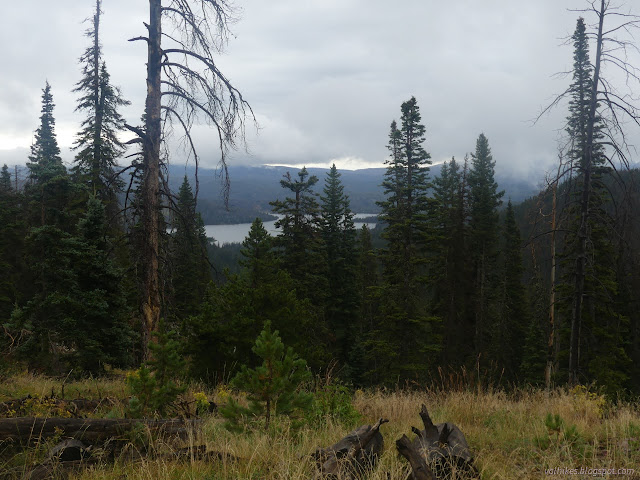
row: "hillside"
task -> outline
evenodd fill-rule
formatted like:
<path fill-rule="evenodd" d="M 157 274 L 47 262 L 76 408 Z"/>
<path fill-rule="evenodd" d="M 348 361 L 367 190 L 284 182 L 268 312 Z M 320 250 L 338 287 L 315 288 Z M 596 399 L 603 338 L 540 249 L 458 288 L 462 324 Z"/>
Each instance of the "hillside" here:
<path fill-rule="evenodd" d="M 279 166 L 229 166 L 231 185 L 228 211 L 224 206 L 221 194 L 221 178 L 218 171 L 210 169 L 200 169 L 198 174 L 199 178 L 199 186 L 198 209 L 203 217 L 205 224 L 247 223 L 260 216 L 263 220 L 269 219 L 271 210 L 269 202 L 285 198 L 286 192 L 280 187 L 280 180 L 288 170 L 294 175 L 298 169 Z M 375 202 L 383 199 L 383 191 L 381 185 L 385 169 L 381 168 L 355 170 L 344 170 L 340 172 L 345 193 L 350 197 L 352 211 L 360 213 L 374 213 L 380 211 Z M 535 194 L 537 188 L 527 179 L 517 179 L 496 175 L 496 179 L 501 189 L 505 189 L 505 198 L 511 198 L 513 202 L 517 203 Z M 171 166 L 169 171 L 170 177 L 170 184 L 173 190 L 177 191 L 186 171 L 191 183 L 195 186 L 194 167 Z M 321 194 L 327 169 L 317 168 L 308 168 L 310 174 L 318 176 L 319 180 L 315 191 Z M 431 177 L 439 176 L 440 165 L 431 167 Z"/>

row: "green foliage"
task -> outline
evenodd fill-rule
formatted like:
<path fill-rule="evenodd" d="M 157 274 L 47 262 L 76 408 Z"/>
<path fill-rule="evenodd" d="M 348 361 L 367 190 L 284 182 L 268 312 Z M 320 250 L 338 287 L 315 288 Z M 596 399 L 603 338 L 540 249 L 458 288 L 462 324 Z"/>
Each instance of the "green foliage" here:
<path fill-rule="evenodd" d="M 468 177 L 470 210 L 469 225 L 470 229 L 469 240 L 469 249 L 472 268 L 471 276 L 473 280 L 472 295 L 474 317 L 472 325 L 475 332 L 475 354 L 486 360 L 492 359 L 489 353 L 492 331 L 498 321 L 498 308 L 497 304 L 499 279 L 498 266 L 499 245 L 498 238 L 500 230 L 498 208 L 502 203 L 501 199 L 505 191 L 498 191 L 498 186 L 494 178 L 494 169 L 495 165 L 487 137 L 481 133 L 477 140 Z"/>
<path fill-rule="evenodd" d="M 562 446 L 577 453 L 582 451 L 585 443 L 583 438 L 575 424 L 567 425 L 560 415 L 548 413 L 545 418 L 544 422 L 548 433 L 547 437 L 540 437 L 536 439 L 538 447 L 545 450 L 553 444 L 557 446 Z"/>
<path fill-rule="evenodd" d="M 366 349 L 375 353 L 376 361 L 375 376 L 378 382 L 390 385 L 400 381 L 425 379 L 428 366 L 435 361 L 440 344 L 439 318 L 429 314 L 430 309 L 424 283 L 428 223 L 427 216 L 429 203 L 427 193 L 430 184 L 428 178 L 430 155 L 424 150 L 425 133 L 416 99 L 412 98 L 401 105 L 401 124 L 399 129 L 396 122 L 392 122 L 388 146 L 390 157 L 383 184 L 386 200 L 378 203 L 382 209 L 380 219 L 386 224 L 382 237 L 388 242 L 382 253 L 383 281 L 378 290 L 380 302 L 379 315 L 366 338 Z"/>
<path fill-rule="evenodd" d="M 357 282 L 357 270 L 356 231 L 348 198 L 344 193 L 344 188 L 340 179 L 340 174 L 334 164 L 329 171 L 325 180 L 324 194 L 321 198 L 321 230 L 326 252 L 328 293 L 325 309 L 325 316 L 331 340 L 330 347 L 339 363 L 343 365 L 348 362 L 349 352 L 354 342 L 359 306 L 359 290 Z"/>
<path fill-rule="evenodd" d="M 275 224 L 280 228 L 281 232 L 276 239 L 275 244 L 281 255 L 282 267 L 287 271 L 298 286 L 297 290 L 300 297 L 310 299 L 315 306 L 323 308 L 326 302 L 328 289 L 326 273 L 327 268 L 326 253 L 320 229 L 321 222 L 320 213 L 320 207 L 317 200 L 317 195 L 312 189 L 319 180 L 315 175 L 309 176 L 307 169 L 303 168 L 294 180 L 288 171 L 280 182 L 282 187 L 291 195 L 282 200 L 270 202 L 274 213 L 282 216 Z"/>
<path fill-rule="evenodd" d="M 361 420 L 361 416 L 353 404 L 352 399 L 352 393 L 348 387 L 335 382 L 327 381 L 316 388 L 313 399 L 312 406 L 307 415 L 307 419 L 310 424 L 321 425 L 325 423 L 328 417 L 338 421 L 348 427 L 354 427 Z"/>
<path fill-rule="evenodd" d="M 528 301 L 523 281 L 522 248 L 520 232 L 516 224 L 513 207 L 509 199 L 506 210 L 503 230 L 502 259 L 500 267 L 500 280 L 497 293 L 498 307 L 497 317 L 491 327 L 491 336 L 490 351 L 492 359 L 504 370 L 503 382 L 514 382 L 517 378 L 523 357 L 523 350 L 520 340 L 525 337 L 526 328 L 530 321 L 530 313 L 527 307 Z"/>
<path fill-rule="evenodd" d="M 169 267 L 171 271 L 172 301 L 171 313 L 179 321 L 197 313 L 199 307 L 205 295 L 208 285 L 211 280 L 210 268 L 207 258 L 207 248 L 208 242 L 201 217 L 196 211 L 196 202 L 186 175 L 178 193 L 178 199 L 172 224 L 173 230 L 169 239 Z"/>
<path fill-rule="evenodd" d="M 128 416 L 138 418 L 154 414 L 164 416 L 180 394 L 184 392 L 187 387 L 179 385 L 178 380 L 184 376 L 185 363 L 180 354 L 180 346 L 175 337 L 175 332 L 154 332 L 158 343 L 150 342 L 151 358 L 146 365 L 142 365 L 139 369 L 127 375 L 126 380 L 132 396 L 129 401 Z"/>
<path fill-rule="evenodd" d="M 131 103 L 123 99 L 119 89 L 111 85 L 110 78 L 103 57 L 99 37 L 100 18 L 102 13 L 100 6 L 101 0 L 96 0 L 96 7 L 91 28 L 85 33 L 91 42 L 81 57 L 82 77 L 77 83 L 73 91 L 79 94 L 76 110 L 86 114 L 74 143 L 74 149 L 78 151 L 75 160 L 79 177 L 88 185 L 90 192 L 109 205 L 111 214 L 117 212 L 117 194 L 121 185 L 114 177 L 118 158 L 124 151 L 124 146 L 117 136 L 124 128 L 124 119 L 117 110 Z"/>
<path fill-rule="evenodd" d="M 429 214 L 433 238 L 430 249 L 428 280 L 436 313 L 443 318 L 443 342 L 442 361 L 448 366 L 461 366 L 470 364 L 474 359 L 474 350 L 473 309 L 471 308 L 472 274 L 468 240 L 469 236 L 468 215 L 468 186 L 466 180 L 468 172 L 466 156 L 462 166 L 453 158 L 442 166 L 439 177 L 434 179 L 433 211 Z"/>
<path fill-rule="evenodd" d="M 285 348 L 276 329 L 272 332 L 268 321 L 258 337 L 253 348 L 254 353 L 262 359 L 262 364 L 252 369 L 244 366 L 231 382 L 233 386 L 247 393 L 248 407 L 244 407 L 232 399 L 221 410 L 222 415 L 227 419 L 227 426 L 232 429 L 239 427 L 241 418 L 246 417 L 253 418 L 264 417 L 264 429 L 268 430 L 271 419 L 276 415 L 286 415 L 293 418 L 305 413 L 310 409 L 313 399 L 312 395 L 302 390 L 303 384 L 310 381 L 311 375 L 307 368 L 306 362 L 295 354 L 291 347 Z"/>
<path fill-rule="evenodd" d="M 35 287 L 33 295 L 23 306 L 14 310 L 9 327 L 17 332 L 21 329 L 28 333 L 18 351 L 31 367 L 50 371 L 75 369 L 83 373 L 101 373 L 105 365 L 126 366 L 131 360 L 129 354 L 132 338 L 122 281 L 123 272 L 115 265 L 109 253 L 110 244 L 105 240 L 104 205 L 93 196 L 88 202 L 86 214 L 77 223 L 77 235 L 71 235 L 54 226 L 48 225 L 32 229 L 26 241 Z"/>

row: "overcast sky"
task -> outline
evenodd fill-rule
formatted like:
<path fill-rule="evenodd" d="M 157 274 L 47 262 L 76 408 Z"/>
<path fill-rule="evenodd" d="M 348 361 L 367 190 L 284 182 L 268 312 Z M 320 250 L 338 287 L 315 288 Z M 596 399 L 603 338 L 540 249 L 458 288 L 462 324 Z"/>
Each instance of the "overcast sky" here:
<path fill-rule="evenodd" d="M 435 163 L 474 150 L 477 137 L 482 131 L 488 137 L 498 169 L 539 180 L 556 162 L 557 143 L 566 110 L 566 105 L 531 125 L 541 108 L 568 86 L 570 78 L 553 76 L 572 67 L 572 47 L 562 40 L 573 32 L 578 14 L 567 9 L 586 7 L 584 0 L 397 0 L 236 0 L 239 18 L 225 54 L 219 57 L 219 66 L 252 105 L 260 126 L 259 133 L 250 127 L 246 133 L 250 155 L 240 150 L 231 156 L 235 163 L 327 165 L 335 161 L 339 169 L 382 165 L 387 153 L 386 146 L 390 122 L 400 117 L 400 104 L 415 95 L 427 130 L 426 147 Z M 0 30 L 3 57 L 0 72 L 0 162 L 25 158 L 40 116 L 41 90 L 48 79 L 56 102 L 55 116 L 58 139 L 62 147 L 70 147 L 83 115 L 74 112 L 76 95 L 70 92 L 81 75 L 77 61 L 87 45 L 85 18 L 92 16 L 94 0 L 24 0 L 3 5 Z M 126 40 L 144 33 L 143 21 L 148 17 L 148 1 L 103 0 L 101 39 L 112 81 L 133 104 L 122 112 L 130 123 L 137 124 L 144 108 L 146 51 L 143 43 Z M 214 135 L 198 127 L 198 142 L 207 166 L 215 166 L 218 161 Z"/>

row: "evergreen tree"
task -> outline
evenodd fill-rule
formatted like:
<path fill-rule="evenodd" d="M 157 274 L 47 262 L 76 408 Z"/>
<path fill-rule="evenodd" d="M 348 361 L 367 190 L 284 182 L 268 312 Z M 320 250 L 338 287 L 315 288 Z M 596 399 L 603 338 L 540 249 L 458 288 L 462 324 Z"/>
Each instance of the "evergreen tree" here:
<path fill-rule="evenodd" d="M 425 251 L 428 205 L 428 168 L 430 155 L 424 150 L 425 133 L 416 99 L 412 98 L 402 104 L 401 126 L 398 130 L 396 122 L 392 123 L 388 147 L 391 155 L 383 185 L 387 199 L 379 204 L 383 210 L 380 219 L 387 224 L 382 236 L 388 243 L 382 254 L 384 273 L 381 289 L 380 315 L 375 330 L 370 333 L 368 347 L 376 351 L 379 380 L 386 383 L 423 377 L 440 344 L 437 318 L 430 316 L 425 301 L 423 276 L 426 258 Z"/>
<path fill-rule="evenodd" d="M 239 264 L 247 270 L 251 288 L 256 288 L 272 281 L 276 274 L 277 270 L 277 259 L 273 245 L 273 238 L 264 227 L 262 220 L 257 217 L 252 224 L 248 235 L 242 243 L 241 254 L 243 258 L 239 260 Z"/>
<path fill-rule="evenodd" d="M 226 375 L 233 374 L 241 364 L 254 364 L 255 357 L 252 352 L 252 338 L 256 337 L 265 323 L 269 322 L 281 332 L 283 340 L 297 351 L 304 352 L 312 368 L 317 370 L 325 365 L 328 357 L 324 341 L 326 335 L 319 319 L 318 309 L 306 298 L 301 298 L 298 292 L 298 285 L 285 270 L 280 269 L 280 262 L 272 247 L 272 239 L 257 218 L 243 244 L 241 264 L 244 268 L 239 275 L 230 276 L 225 284 L 219 286 L 211 284 L 198 314 L 188 318 L 184 324 L 185 352 L 191 359 L 190 372 L 192 377 L 209 381 L 221 381 Z M 302 330 L 306 335 L 299 335 Z"/>
<path fill-rule="evenodd" d="M 498 191 L 498 186 L 494 179 L 494 172 L 495 162 L 492 157 L 488 140 L 484 134 L 480 134 L 477 140 L 475 152 L 472 156 L 472 164 L 469 172 L 468 179 L 470 198 L 470 234 L 469 245 L 473 270 L 473 278 L 475 346 L 475 355 L 486 354 L 490 341 L 489 337 L 494 323 L 497 319 L 497 311 L 496 298 L 498 282 L 497 272 L 498 248 L 498 237 L 500 229 L 498 208 L 502 203 L 501 199 L 505 191 Z"/>
<path fill-rule="evenodd" d="M 503 380 L 507 382 L 515 382 L 519 373 L 519 368 L 522 362 L 523 347 L 519 342 L 524 338 L 528 328 L 531 324 L 526 294 L 522 279 L 523 271 L 520 232 L 516 224 L 514 212 L 510 199 L 506 211 L 503 233 L 501 285 L 498 298 L 500 308 L 496 322 L 492 325 L 491 340 L 491 355 L 499 367 L 504 369 Z"/>
<path fill-rule="evenodd" d="M 283 268 L 289 273 L 297 285 L 298 295 L 303 298 L 309 298 L 316 307 L 323 308 L 327 297 L 326 256 L 321 231 L 320 207 L 313 189 L 319 179 L 314 175 L 310 176 L 304 167 L 298 174 L 298 179 L 293 179 L 288 172 L 280 182 L 282 187 L 290 191 L 294 196 L 286 197 L 284 201 L 278 200 L 270 203 L 273 207 L 273 212 L 282 216 L 275 224 L 282 230 L 276 240 L 276 246 L 280 249 Z"/>
<path fill-rule="evenodd" d="M 24 248 L 25 224 L 23 216 L 22 201 L 21 194 L 12 188 L 11 175 L 8 168 L 5 164 L 0 173 L 0 271 L 4 272 L 0 281 L 0 322 L 4 322 L 10 315 L 15 305 L 19 303 L 25 286 L 29 281 L 27 270 L 24 260 Z"/>
<path fill-rule="evenodd" d="M 207 258 L 207 240 L 203 222 L 201 216 L 196 210 L 196 202 L 186 175 L 179 190 L 176 208 L 174 213 L 173 230 L 170 240 L 170 246 L 171 280 L 173 288 L 173 313 L 179 319 L 183 319 L 197 312 L 211 278 L 210 269 Z"/>
<path fill-rule="evenodd" d="M 344 188 L 340 179 L 341 175 L 333 164 L 325 180 L 324 194 L 321 198 L 321 227 L 327 258 L 327 270 L 328 294 L 325 312 L 328 328 L 335 343 L 334 348 L 337 360 L 342 364 L 348 363 L 349 352 L 353 344 L 359 304 L 359 293 L 357 285 L 357 272 L 356 231 L 353 219 L 353 214 L 350 209 L 348 196 L 344 195 Z"/>
<path fill-rule="evenodd" d="M 9 173 L 8 166 L 4 164 L 0 173 L 0 192 L 4 194 L 8 193 L 12 191 L 11 178 L 11 174 Z"/>
<path fill-rule="evenodd" d="M 262 364 L 253 369 L 245 367 L 232 379 L 232 385 L 248 393 L 249 407 L 243 407 L 231 399 L 221 412 L 230 422 L 230 426 L 237 426 L 240 416 L 265 417 L 265 430 L 269 429 L 271 418 L 276 415 L 294 415 L 298 413 L 303 413 L 310 409 L 313 399 L 313 395 L 302 390 L 303 383 L 311 381 L 311 375 L 307 368 L 306 362 L 297 355 L 291 347 L 285 348 L 277 330 L 273 331 L 268 321 L 258 337 L 252 350 L 262 360 Z"/>
<path fill-rule="evenodd" d="M 28 166 L 30 172 L 29 181 L 25 193 L 29 201 L 32 214 L 32 225 L 40 225 L 53 224 L 63 228 L 69 228 L 69 214 L 68 209 L 70 198 L 73 194 L 70 181 L 60 156 L 60 150 L 55 132 L 55 119 L 53 115 L 54 104 L 50 86 L 47 82 L 43 91 L 40 125 L 36 131 L 34 142 L 32 146 Z"/>
<path fill-rule="evenodd" d="M 568 376 L 571 383 L 595 380 L 612 395 L 627 387 L 629 359 L 626 352 L 626 340 L 629 336 L 628 318 L 620 313 L 624 310 L 616 302 L 619 289 L 615 269 L 617 255 L 613 247 L 609 232 L 613 229 L 613 223 L 605 207 L 609 192 L 604 182 L 611 174 L 603 147 L 608 140 L 603 133 L 603 122 L 599 114 L 599 105 L 594 96 L 594 71 L 589 58 L 589 47 L 584 20 L 579 18 L 573 35 L 574 53 L 573 79 L 570 88 L 569 116 L 567 120 L 567 130 L 570 140 L 568 156 L 571 170 L 577 172 L 568 188 L 569 202 L 565 212 L 567 228 L 560 264 L 562 279 L 558 289 L 561 299 L 570 299 L 570 303 L 560 300 L 559 310 L 564 319 L 570 319 L 565 326 L 565 340 L 568 345 Z"/>
<path fill-rule="evenodd" d="M 432 224 L 434 239 L 429 265 L 429 282 L 437 311 L 443 320 L 444 337 L 443 342 L 442 360 L 445 365 L 471 364 L 474 341 L 473 323 L 469 318 L 472 313 L 470 302 L 470 292 L 471 286 L 469 280 L 471 276 L 468 241 L 468 218 L 467 159 L 462 167 L 453 159 L 443 164 L 439 177 L 434 179 L 434 186 Z"/>
<path fill-rule="evenodd" d="M 111 85 L 105 62 L 102 58 L 102 50 L 99 37 L 101 10 L 101 0 L 96 0 L 96 7 L 91 28 L 86 32 L 86 36 L 91 40 L 91 44 L 85 51 L 79 60 L 82 65 L 82 78 L 76 85 L 74 92 L 81 94 L 75 111 L 81 111 L 87 114 L 75 142 L 75 147 L 78 151 L 75 160 L 79 170 L 88 183 L 91 191 L 114 209 L 120 185 L 115 177 L 115 170 L 117 159 L 124 150 L 124 146 L 118 139 L 118 133 L 124 129 L 124 120 L 117 110 L 131 103 L 123 99 L 119 90 Z"/>
<path fill-rule="evenodd" d="M 359 234 L 358 243 L 359 251 L 357 256 L 358 260 L 358 272 L 357 285 L 359 289 L 360 309 L 356 317 L 359 321 L 356 325 L 353 344 L 349 356 L 349 376 L 356 387 L 374 383 L 368 378 L 368 371 L 373 376 L 376 369 L 376 353 L 365 348 L 370 333 L 376 330 L 376 320 L 380 317 L 378 312 L 380 276 L 377 255 L 373 247 L 371 233 L 367 225 L 363 224 Z"/>
<path fill-rule="evenodd" d="M 128 356 L 131 343 L 131 334 L 128 324 L 128 312 L 125 301 L 126 297 L 121 280 L 123 274 L 109 257 L 104 220 L 104 207 L 99 200 L 91 197 L 85 216 L 77 223 L 77 235 L 70 234 L 52 225 L 33 228 L 27 238 L 27 253 L 31 262 L 31 273 L 34 283 L 34 294 L 24 306 L 14 311 L 10 322 L 13 329 L 28 332 L 27 339 L 21 346 L 21 352 L 31 368 L 42 369 L 54 372 L 75 366 L 88 373 L 100 373 L 106 364 L 125 366 L 130 360 Z"/>

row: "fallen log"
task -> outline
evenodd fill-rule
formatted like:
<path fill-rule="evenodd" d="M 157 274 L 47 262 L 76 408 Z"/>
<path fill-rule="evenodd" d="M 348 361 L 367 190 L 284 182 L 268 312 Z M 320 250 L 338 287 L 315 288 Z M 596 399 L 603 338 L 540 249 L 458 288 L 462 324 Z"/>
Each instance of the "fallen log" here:
<path fill-rule="evenodd" d="M 469 446 L 463 433 L 454 423 L 447 422 L 434 425 L 424 404 L 421 408 L 420 414 L 424 427 L 423 431 L 412 426 L 412 431 L 416 434 L 416 438 L 411 442 L 411 447 L 407 446 L 408 438 L 404 436 L 396 442 L 399 453 L 405 457 L 411 463 L 412 473 L 408 478 L 413 480 L 432 479 L 421 472 L 422 466 L 418 457 L 422 458 L 426 467 L 430 470 L 433 479 L 462 478 L 471 479 L 480 477 L 473 463 L 473 458 Z M 415 470 L 414 465 L 418 468 L 419 472 Z"/>
<path fill-rule="evenodd" d="M 410 478 L 413 480 L 436 480 L 435 476 L 427 464 L 425 459 L 416 448 L 406 435 L 404 435 L 396 441 L 396 446 L 399 453 L 409 461 L 412 471 Z"/>
<path fill-rule="evenodd" d="M 379 430 L 381 425 L 389 421 L 381 418 L 373 426 L 367 425 L 362 426 L 350 433 L 334 445 L 324 448 L 318 448 L 313 454 L 318 472 L 314 479 L 327 479 L 354 480 L 360 478 L 367 472 L 371 471 L 375 466 L 384 446 L 384 440 Z"/>
<path fill-rule="evenodd" d="M 169 419 L 160 420 L 140 419 L 98 419 L 18 417 L 14 418 L 0 419 L 0 441 L 17 441 L 23 443 L 29 443 L 57 435 L 74 438 L 89 444 L 97 443 L 112 438 L 121 436 L 132 430 L 137 425 L 143 425 L 154 433 L 160 435 L 186 438 L 193 428 L 197 426 L 201 421 L 197 420 Z"/>
<path fill-rule="evenodd" d="M 47 396 L 43 397 L 27 395 L 26 397 L 8 400 L 0 402 L 0 415 L 8 417 L 23 417 L 28 415 L 35 408 L 41 411 L 48 411 L 51 416 L 70 416 L 78 418 L 85 414 L 95 413 L 102 405 L 112 405 L 116 402 L 108 398 L 98 399 L 87 399 L 81 398 L 70 400 L 61 399 L 54 396 Z"/>

